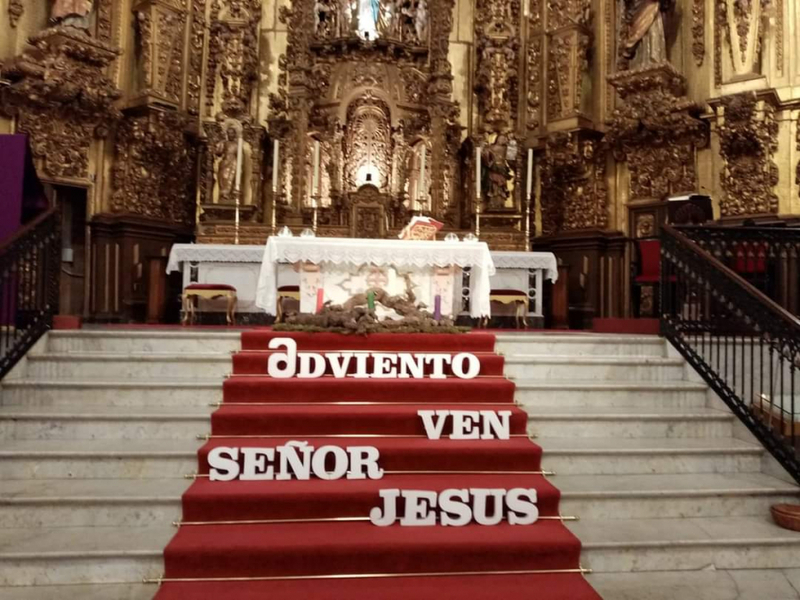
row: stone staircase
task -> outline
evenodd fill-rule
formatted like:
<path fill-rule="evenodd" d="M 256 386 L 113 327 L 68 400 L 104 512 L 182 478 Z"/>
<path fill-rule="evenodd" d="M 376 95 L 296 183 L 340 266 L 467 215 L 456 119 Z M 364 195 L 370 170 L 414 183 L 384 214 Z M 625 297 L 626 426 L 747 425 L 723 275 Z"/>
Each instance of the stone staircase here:
<path fill-rule="evenodd" d="M 798 500 L 798 490 L 663 340 L 653 337 L 538 334 L 501 334 L 497 347 L 507 358 L 506 373 L 518 383 L 517 400 L 530 414 L 529 431 L 545 449 L 544 467 L 556 471 L 553 482 L 563 493 L 562 511 L 581 519 L 569 525 L 584 542 L 583 565 L 595 569 L 589 581 L 609 600 L 784 600 L 800 598 L 800 536 L 773 526 L 768 513 L 770 503 Z M 208 432 L 211 404 L 221 399 L 222 380 L 231 369 L 230 353 L 239 348 L 238 332 L 189 332 L 173 330 L 86 330 L 75 332 L 51 332 L 0 385 L 0 600 L 138 600 L 151 598 L 156 588 L 135 582 L 162 573 L 162 550 L 175 531 L 171 523 L 180 517 L 180 498 L 196 465 L 197 435 Z"/>
<path fill-rule="evenodd" d="M 529 414 L 529 432 L 545 450 L 542 467 L 556 471 L 553 482 L 562 492 L 562 513 L 581 518 L 569 525 L 583 543 L 582 563 L 595 571 L 588 579 L 607 600 L 784 600 L 800 598 L 800 534 L 777 528 L 770 519 L 769 505 L 779 502 L 798 502 L 800 491 L 677 353 L 661 338 L 636 336 L 526 335 L 499 335 L 498 350 L 506 356 L 506 374 L 517 382 L 517 400 Z"/>

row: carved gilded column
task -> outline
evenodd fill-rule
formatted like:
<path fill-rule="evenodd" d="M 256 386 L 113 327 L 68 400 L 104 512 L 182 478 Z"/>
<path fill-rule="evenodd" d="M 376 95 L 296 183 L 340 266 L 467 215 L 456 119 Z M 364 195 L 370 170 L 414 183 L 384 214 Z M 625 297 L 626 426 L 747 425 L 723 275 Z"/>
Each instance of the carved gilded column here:
<path fill-rule="evenodd" d="M 724 195 L 720 200 L 721 217 L 778 214 L 779 202 L 775 189 L 779 179 L 779 170 L 773 159 L 778 148 L 778 122 L 775 115 L 777 98 L 773 95 L 758 99 L 755 93 L 744 93 L 725 97 L 715 103 L 716 121 L 720 152 L 724 165 L 721 176 L 721 184 Z"/>
<path fill-rule="evenodd" d="M 135 21 L 139 51 L 139 61 L 137 90 L 141 98 L 148 103 L 154 102 L 176 108 L 180 106 L 182 100 L 183 80 L 183 63 L 186 15 L 185 0 L 142 0 L 134 6 Z"/>
<path fill-rule="evenodd" d="M 448 59 L 449 51 L 449 39 L 453 21 L 454 0 L 432 0 L 430 11 L 431 28 L 429 56 L 431 67 L 428 89 L 431 99 L 431 108 L 430 112 L 432 145 L 431 150 L 431 187 L 432 213 L 438 218 L 443 219 L 450 225 L 455 225 L 458 219 L 458 214 L 452 210 L 451 202 L 456 176 L 456 154 L 459 142 L 460 130 L 457 125 L 458 119 L 458 106 L 452 99 L 453 91 L 451 65 Z"/>

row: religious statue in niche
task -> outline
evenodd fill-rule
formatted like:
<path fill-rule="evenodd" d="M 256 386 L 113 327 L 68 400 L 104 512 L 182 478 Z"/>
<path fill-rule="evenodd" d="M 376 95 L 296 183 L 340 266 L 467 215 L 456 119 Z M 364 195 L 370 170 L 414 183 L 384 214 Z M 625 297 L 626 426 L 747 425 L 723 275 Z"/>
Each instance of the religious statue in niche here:
<path fill-rule="evenodd" d="M 627 35 L 623 41 L 623 56 L 630 61 L 629 68 L 637 68 L 659 63 L 668 62 L 663 14 L 672 8 L 673 0 L 637 0 L 630 12 L 630 20 Z"/>
<path fill-rule="evenodd" d="M 227 119 L 223 125 L 224 139 L 218 143 L 215 149 L 215 154 L 218 158 L 216 182 L 218 194 L 218 203 L 236 203 L 236 194 L 247 188 L 244 180 L 244 167 L 246 155 L 250 153 L 250 146 L 244 142 L 242 125 L 234 119 Z M 245 198 L 243 196 L 240 201 L 244 202 Z"/>
<path fill-rule="evenodd" d="M 333 0 L 316 0 L 314 9 L 315 15 L 315 31 L 317 36 L 321 38 L 330 38 L 334 37 L 338 34 L 337 21 L 337 14 L 338 12 L 333 4 Z"/>
<path fill-rule="evenodd" d="M 489 209 L 505 209 L 513 191 L 514 170 L 512 166 L 517 157 L 518 150 L 516 140 L 509 141 L 505 134 L 498 134 L 495 139 L 484 147 L 481 153 L 481 181 L 482 195 L 486 200 Z"/>
<path fill-rule="evenodd" d="M 71 27 L 85 31 L 89 30 L 93 6 L 93 0 L 54 0 L 51 7 L 50 16 L 50 23 L 54 25 L 62 25 Z"/>

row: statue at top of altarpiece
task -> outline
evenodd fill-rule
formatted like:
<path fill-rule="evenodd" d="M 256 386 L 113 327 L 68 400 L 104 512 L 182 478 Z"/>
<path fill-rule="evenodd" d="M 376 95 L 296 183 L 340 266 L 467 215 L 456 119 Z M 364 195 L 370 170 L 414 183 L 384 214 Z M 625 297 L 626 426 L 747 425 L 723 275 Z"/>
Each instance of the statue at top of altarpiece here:
<path fill-rule="evenodd" d="M 638 0 L 632 8 L 629 26 L 626 38 L 623 42 L 623 56 L 630 61 L 629 68 L 637 68 L 668 61 L 666 43 L 663 14 L 671 9 L 672 0 Z"/>
<path fill-rule="evenodd" d="M 50 23 L 54 25 L 63 25 L 73 27 L 84 31 L 89 29 L 91 16 L 93 9 L 93 0 L 54 0 L 51 7 L 50 16 Z"/>

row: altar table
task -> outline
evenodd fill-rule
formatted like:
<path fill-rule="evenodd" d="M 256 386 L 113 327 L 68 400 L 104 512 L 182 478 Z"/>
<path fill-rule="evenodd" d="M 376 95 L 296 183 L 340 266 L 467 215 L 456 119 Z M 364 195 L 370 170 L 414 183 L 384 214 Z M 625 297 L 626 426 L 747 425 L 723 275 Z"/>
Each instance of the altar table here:
<path fill-rule="evenodd" d="M 263 312 L 256 304 L 256 295 L 261 265 L 266 252 L 265 245 L 189 244 L 177 244 L 172 247 L 166 272 L 183 270 L 183 288 L 193 283 L 226 284 L 234 286 L 237 290 L 239 313 Z M 554 254 L 545 252 L 505 252 L 491 251 L 490 255 L 496 272 L 489 276 L 489 289 L 515 289 L 526 291 L 530 300 L 529 316 L 543 316 L 542 293 L 544 280 L 556 281 L 557 277 L 557 263 Z M 275 285 L 299 285 L 299 276 L 290 261 L 278 263 L 275 275 Z M 428 242 L 440 247 L 450 244 L 462 251 L 469 245 L 473 246 L 473 251 L 479 253 L 485 244 L 464 242 L 437 242 Z M 472 276 L 470 268 L 464 276 L 471 281 L 462 292 L 465 300 L 469 301 Z M 270 239 L 293 240 L 302 244 L 306 238 L 283 238 L 271 237 Z M 414 242 L 397 240 L 382 240 L 400 244 L 411 244 Z M 213 308 L 221 312 L 225 310 L 224 302 Z M 326 240 L 341 240 L 341 238 L 326 238 Z M 323 238 L 310 238 L 319 241 Z"/>
<path fill-rule="evenodd" d="M 284 263 L 321 265 L 331 271 L 353 269 L 366 265 L 416 271 L 415 276 L 425 279 L 419 294 L 421 300 L 433 311 L 433 292 L 426 288 L 431 277 L 424 278 L 426 273 L 433 269 L 454 267 L 470 269 L 470 315 L 476 318 L 490 315 L 490 277 L 495 274 L 495 267 L 487 244 L 483 242 L 416 241 L 385 239 L 320 238 L 285 237 L 271 236 L 265 246 L 255 303 L 269 314 L 276 314 L 278 264 Z M 451 307 L 453 294 L 461 290 L 448 287 L 450 297 L 441 300 Z M 353 292 L 362 293 L 367 289 L 358 289 Z M 443 314 L 450 312 L 444 309 Z"/>

